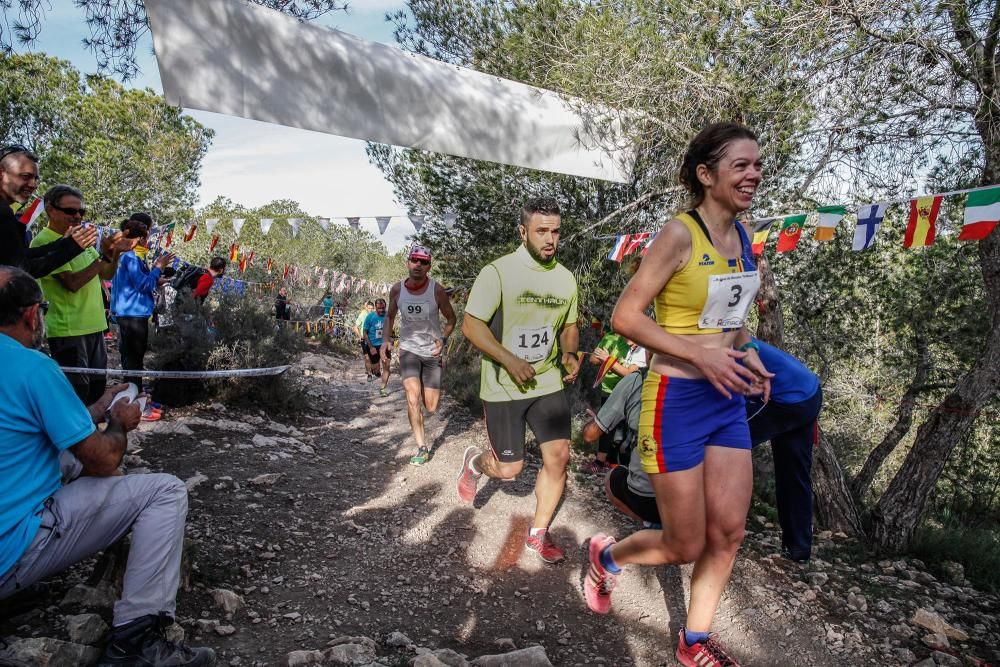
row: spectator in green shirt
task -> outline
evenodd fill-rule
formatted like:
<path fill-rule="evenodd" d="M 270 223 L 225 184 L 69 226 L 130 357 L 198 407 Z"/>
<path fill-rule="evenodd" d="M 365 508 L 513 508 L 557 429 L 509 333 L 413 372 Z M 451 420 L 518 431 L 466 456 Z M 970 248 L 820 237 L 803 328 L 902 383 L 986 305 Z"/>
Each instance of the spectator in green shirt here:
<path fill-rule="evenodd" d="M 100 280 L 113 278 L 117 267 L 119 254 L 131 249 L 132 242 L 119 233 L 102 239 L 100 252 L 90 247 L 50 274 L 38 280 L 49 307 L 45 319 L 50 355 L 60 366 L 107 369 L 107 358 L 103 333 L 108 328 Z M 86 212 L 81 191 L 68 185 L 54 185 L 45 194 L 43 200 L 49 223 L 30 243 L 33 248 L 58 242 L 73 228 L 81 226 Z M 66 374 L 75 391 L 86 406 L 96 402 L 104 392 L 107 378 L 103 375 Z"/>
<path fill-rule="evenodd" d="M 601 340 L 589 358 L 592 364 L 601 368 L 612 355 L 616 360 L 608 370 L 601 382 L 601 398 L 598 408 L 606 402 L 617 385 L 622 378 L 646 366 L 645 350 L 622 336 L 613 332 L 609 331 Z M 617 463 L 619 458 L 616 444 L 618 431 L 612 430 L 601 435 L 597 451 L 594 459 L 581 467 L 582 472 L 594 474 L 605 474 L 609 469 L 611 463 Z"/>

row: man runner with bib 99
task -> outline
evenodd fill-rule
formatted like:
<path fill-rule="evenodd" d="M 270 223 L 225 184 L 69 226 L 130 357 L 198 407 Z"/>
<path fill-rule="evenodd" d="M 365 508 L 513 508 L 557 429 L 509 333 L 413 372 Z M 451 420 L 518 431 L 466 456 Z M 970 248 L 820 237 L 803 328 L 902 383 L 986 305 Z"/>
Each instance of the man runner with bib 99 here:
<path fill-rule="evenodd" d="M 419 451 L 409 460 L 412 465 L 423 465 L 429 460 L 430 452 L 425 439 L 422 405 L 431 414 L 436 412 L 440 398 L 443 349 L 448 337 L 455 327 L 456 316 L 444 287 L 428 277 L 431 261 L 431 251 L 424 246 L 414 245 L 408 255 L 408 278 L 393 286 L 390 291 L 385 329 L 387 333 L 382 346 L 387 353 L 391 347 L 396 313 L 400 313 L 399 362 L 407 403 L 408 417 Z M 442 332 L 439 314 L 445 316 L 446 324 Z"/>
<path fill-rule="evenodd" d="M 463 502 L 472 503 L 482 474 L 501 480 L 513 479 L 523 469 L 526 423 L 540 444 L 543 462 L 535 484 L 536 508 L 526 546 L 548 563 L 560 562 L 566 555 L 546 533 L 565 486 L 570 440 L 570 409 L 563 385 L 574 382 L 579 371 L 577 313 L 577 286 L 573 274 L 555 260 L 561 219 L 558 203 L 550 198 L 529 199 L 522 209 L 518 229 L 524 245 L 484 267 L 477 277 L 469 295 L 462 326 L 463 335 L 482 352 L 480 396 L 483 402 L 491 451 L 485 453 L 472 446 L 466 450 L 458 480 L 458 495 Z M 564 378 L 559 363 L 567 371 Z"/>
<path fill-rule="evenodd" d="M 744 323 L 759 286 L 759 274 L 743 265 L 741 256 L 750 243 L 736 216 L 749 208 L 761 180 L 761 158 L 755 134 L 738 123 L 719 123 L 706 127 L 690 142 L 681 167 L 680 179 L 693 196 L 693 208 L 665 223 L 618 302 L 612 320 L 614 329 L 654 353 L 643 385 L 637 449 L 643 469 L 649 476 L 664 529 L 640 531 L 619 542 L 603 534 L 593 535 L 589 545 L 590 568 L 584 584 L 588 606 L 597 613 L 608 613 L 617 574 L 625 564 L 694 563 L 686 623 L 680 634 L 675 658 L 686 667 L 739 667 L 709 630 L 741 544 L 752 491 L 751 441 L 743 396 L 760 393 L 768 401 L 771 375 L 762 363 Z M 655 307 L 655 322 L 645 314 L 651 302 Z"/>

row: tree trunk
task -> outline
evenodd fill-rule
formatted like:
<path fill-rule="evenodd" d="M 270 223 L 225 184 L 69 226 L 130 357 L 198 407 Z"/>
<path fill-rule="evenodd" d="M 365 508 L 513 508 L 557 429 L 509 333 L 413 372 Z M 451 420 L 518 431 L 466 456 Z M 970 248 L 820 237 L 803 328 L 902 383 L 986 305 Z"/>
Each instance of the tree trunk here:
<path fill-rule="evenodd" d="M 984 337 L 981 353 L 971 368 L 919 429 L 913 447 L 872 513 L 872 533 L 876 547 L 888 551 L 898 551 L 907 547 L 922 516 L 927 502 L 953 449 L 968 433 L 979 411 L 997 393 L 997 384 L 1000 379 L 1000 232 L 995 231 L 979 244 L 980 263 L 983 273 L 986 298 L 991 318 L 991 327 Z"/>
<path fill-rule="evenodd" d="M 782 347 L 783 339 L 783 316 L 780 299 L 774 275 L 764 253 L 758 257 L 758 268 L 761 278 L 761 284 L 756 301 L 758 308 L 759 322 L 755 337 L 776 347 Z"/>
<path fill-rule="evenodd" d="M 828 530 L 839 531 L 854 537 L 864 537 L 864 530 L 860 515 L 848 486 L 847 478 L 828 439 L 820 431 L 818 443 L 814 450 L 813 474 L 813 484 L 815 511 L 818 524 Z"/>
<path fill-rule="evenodd" d="M 870 452 L 861 469 L 851 482 L 851 489 L 857 502 L 862 503 L 870 487 L 877 472 L 884 462 L 911 428 L 913 419 L 914 403 L 927 380 L 930 361 L 926 337 L 922 329 L 918 329 L 915 338 L 915 342 L 918 354 L 915 374 L 900 403 L 896 423 L 879 444 Z"/>

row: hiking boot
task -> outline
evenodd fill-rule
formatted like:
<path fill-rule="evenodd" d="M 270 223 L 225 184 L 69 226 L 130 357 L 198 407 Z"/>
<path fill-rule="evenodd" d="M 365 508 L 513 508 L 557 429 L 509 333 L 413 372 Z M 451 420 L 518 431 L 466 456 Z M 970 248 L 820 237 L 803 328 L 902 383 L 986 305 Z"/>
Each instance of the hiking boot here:
<path fill-rule="evenodd" d="M 166 614 L 143 616 L 123 626 L 112 628 L 104 651 L 96 667 L 200 667 L 214 665 L 217 657 L 211 648 L 194 648 L 167 640 L 164 631 L 174 620 Z"/>
<path fill-rule="evenodd" d="M 412 465 L 421 466 L 427 463 L 430 457 L 430 450 L 426 447 L 420 447 L 416 455 L 412 456 L 409 462 Z"/>
<path fill-rule="evenodd" d="M 617 582 L 617 576 L 604 568 L 600 560 L 600 554 L 607 547 L 615 543 L 615 538 L 600 533 L 593 536 L 590 540 L 588 548 L 589 564 L 588 572 L 584 582 L 585 596 L 589 608 L 596 613 L 606 614 L 610 611 L 611 603 L 611 594 Z"/>
<path fill-rule="evenodd" d="M 477 447 L 471 446 L 464 451 L 462 468 L 458 476 L 457 487 L 458 497 L 464 502 L 469 503 L 473 502 L 476 494 L 479 480 L 482 474 L 474 471 L 470 466 L 472 460 L 482 452 Z"/>
<path fill-rule="evenodd" d="M 682 627 L 679 634 L 679 641 L 675 656 L 679 662 L 687 667 L 740 667 L 739 663 L 728 655 L 723 647 L 715 639 L 713 634 L 703 642 L 687 646 L 685 632 Z"/>
<path fill-rule="evenodd" d="M 579 470 L 584 474 L 603 475 L 613 468 L 612 464 L 595 459 L 594 459 L 589 462 L 581 466 Z"/>
<path fill-rule="evenodd" d="M 548 563 L 557 563 L 563 561 L 565 557 L 565 551 L 554 543 L 549 535 L 547 529 L 538 534 L 533 536 L 529 533 L 525 543 L 526 547 L 544 561 Z"/>

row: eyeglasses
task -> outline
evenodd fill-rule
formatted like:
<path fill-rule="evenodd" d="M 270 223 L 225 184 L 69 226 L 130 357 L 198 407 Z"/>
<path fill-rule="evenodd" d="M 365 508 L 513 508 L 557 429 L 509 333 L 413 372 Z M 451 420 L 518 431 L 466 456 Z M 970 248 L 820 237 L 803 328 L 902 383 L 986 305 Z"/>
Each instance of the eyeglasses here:
<path fill-rule="evenodd" d="M 82 217 L 86 215 L 88 208 L 81 208 L 63 207 L 52 204 L 52 208 L 60 211 L 69 216 L 74 216 L 78 214 Z"/>
<path fill-rule="evenodd" d="M 430 265 L 430 260 L 413 258 L 410 258 L 410 262 L 417 264 L 426 266 Z"/>

